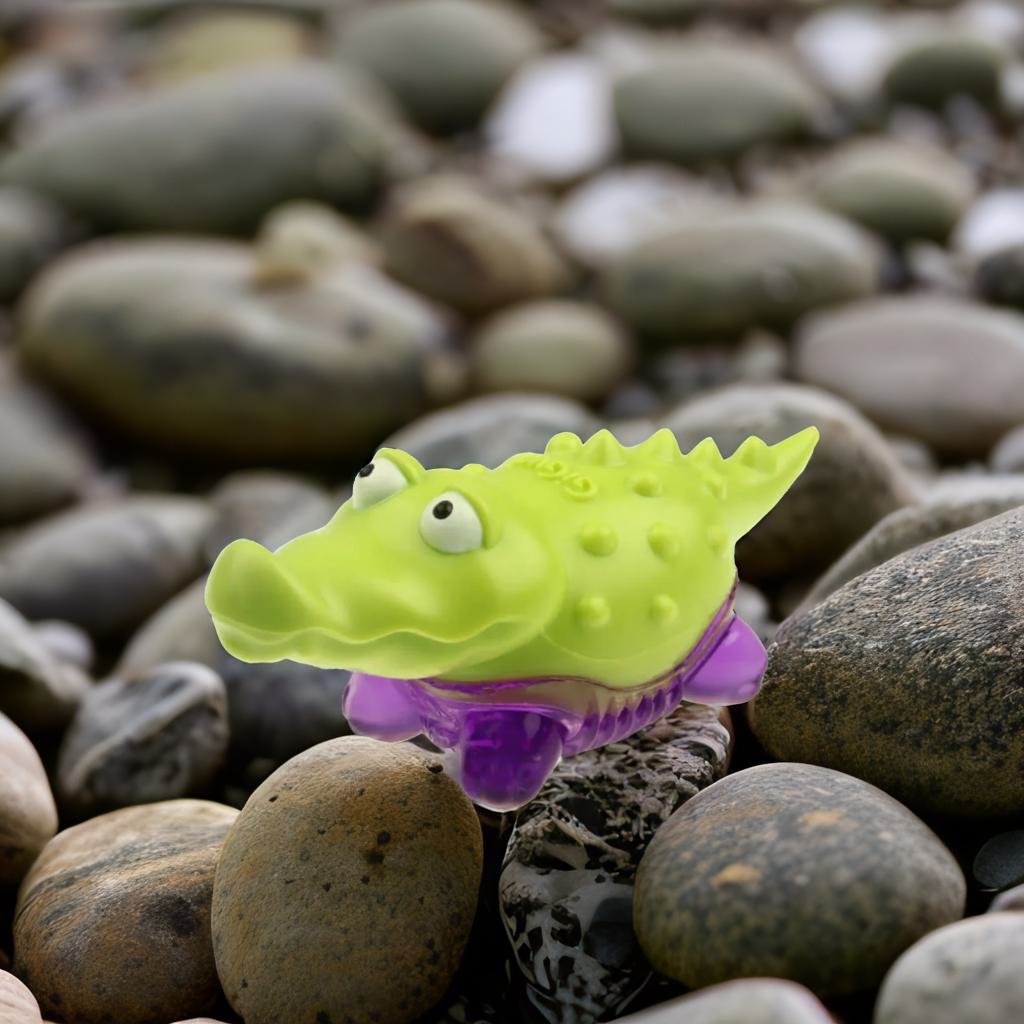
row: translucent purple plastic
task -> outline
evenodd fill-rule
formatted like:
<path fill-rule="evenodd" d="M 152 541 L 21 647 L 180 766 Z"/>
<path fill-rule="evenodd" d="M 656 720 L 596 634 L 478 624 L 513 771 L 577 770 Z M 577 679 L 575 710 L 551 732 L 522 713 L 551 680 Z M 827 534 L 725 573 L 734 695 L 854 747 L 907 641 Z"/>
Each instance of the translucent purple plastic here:
<path fill-rule="evenodd" d="M 353 731 L 387 741 L 407 740 L 421 733 L 449 754 L 449 767 L 474 802 L 495 810 L 515 809 L 535 796 L 560 758 L 622 739 L 673 710 L 682 700 L 715 705 L 742 704 L 757 693 L 767 657 L 760 639 L 734 612 L 732 593 L 687 658 L 664 675 L 632 688 L 609 687 L 593 680 L 575 677 L 550 677 L 462 683 L 431 679 L 399 680 L 353 672 L 344 697 L 344 712 Z"/>

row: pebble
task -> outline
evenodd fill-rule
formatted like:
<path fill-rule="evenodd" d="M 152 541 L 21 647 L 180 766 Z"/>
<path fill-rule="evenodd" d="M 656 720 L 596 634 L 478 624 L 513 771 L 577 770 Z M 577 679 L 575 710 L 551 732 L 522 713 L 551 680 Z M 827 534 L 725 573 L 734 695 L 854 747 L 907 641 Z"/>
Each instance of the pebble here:
<path fill-rule="evenodd" d="M 6 971 L 0 971 L 0 1018 L 7 1024 L 42 1024 L 42 1019 L 38 1003 L 28 988 L 14 976 Z"/>
<path fill-rule="evenodd" d="M 564 53 L 541 58 L 526 65 L 505 86 L 487 117 L 483 130 L 489 155 L 532 180 L 558 184 L 572 181 L 597 170 L 611 158 L 618 142 L 611 101 L 611 84 L 606 70 L 598 59 L 586 55 Z"/>
<path fill-rule="evenodd" d="M 961 457 L 984 456 L 1000 437 L 1024 419 L 1024 393 L 1015 384 L 1024 372 L 1024 315 L 946 296 L 910 295 L 875 299 L 816 316 L 801 332 L 795 356 L 795 372 L 800 379 L 843 395 L 882 427 L 920 439 L 942 454 Z"/>
<path fill-rule="evenodd" d="M 113 811 L 61 832 L 49 842 L 22 883 L 14 921 L 15 969 L 35 994 L 44 1012 L 69 1024 L 94 1024 L 115 1019 L 118 1024 L 140 1024 L 185 1018 L 213 1010 L 218 1005 L 219 989 L 211 945 L 209 920 L 214 871 L 221 846 L 237 812 L 220 804 L 194 800 L 178 800 Z"/>
<path fill-rule="evenodd" d="M 1024 477 L 982 477 L 970 483 L 965 482 L 933 496 L 929 495 L 922 503 L 899 509 L 884 517 L 841 555 L 808 592 L 802 610 L 819 602 L 859 575 L 912 548 L 1024 504 Z"/>
<path fill-rule="evenodd" d="M 1024 426 L 1013 428 L 1002 436 L 990 453 L 989 462 L 991 469 L 996 473 L 1015 473 L 1024 472 Z"/>
<path fill-rule="evenodd" d="M 1024 245 L 1024 189 L 1014 188 L 996 188 L 985 192 L 972 205 L 958 224 L 953 237 L 954 247 L 969 260 L 977 262 L 1011 248 Z"/>
<path fill-rule="evenodd" d="M 602 426 L 597 418 L 581 404 L 565 397 L 535 394 L 487 396 L 466 401 L 420 418 L 395 433 L 384 442 L 385 446 L 399 448 L 410 453 L 428 469 L 444 467 L 458 468 L 469 463 L 478 463 L 493 469 L 517 452 L 542 451 L 548 440 L 556 433 L 570 431 L 587 438 Z"/>
<path fill-rule="evenodd" d="M 0 304 L 11 304 L 31 278 L 70 238 L 71 233 L 65 212 L 41 196 L 20 188 L 0 188 Z"/>
<path fill-rule="evenodd" d="M 483 324 L 473 339 L 470 366 L 476 384 L 483 391 L 520 390 L 557 393 L 586 402 L 596 401 L 606 396 L 625 376 L 631 365 L 633 355 L 629 339 L 613 318 L 596 306 L 568 300 L 543 300 L 507 308 Z"/>
<path fill-rule="evenodd" d="M 620 1024 L 711 1024 L 818 1024 L 833 1024 L 834 1018 L 809 990 L 792 982 L 777 979 L 759 978 L 730 981 L 656 1005 L 645 1011 L 619 1019 Z"/>
<path fill-rule="evenodd" d="M 252 794 L 225 843 L 214 886 L 212 927 L 217 969 L 230 1004 L 251 1024 L 272 1024 L 284 1020 L 347 1020 L 354 1024 L 408 1024 L 440 1001 L 459 963 L 473 919 L 482 869 L 482 842 L 479 822 L 469 800 L 443 770 L 440 758 L 408 744 L 386 744 L 363 737 L 345 737 L 307 750 L 279 769 Z"/>
<path fill-rule="evenodd" d="M 995 305 L 1007 306 L 1017 309 L 1024 309 L 1024 244 L 1019 243 L 999 250 L 985 257 L 977 266 L 974 279 L 976 292 L 984 300 Z"/>
<path fill-rule="evenodd" d="M 1024 910 L 1024 884 L 1020 884 L 997 894 L 988 908 L 989 912 L 1020 911 Z"/>
<path fill-rule="evenodd" d="M 984 888 L 990 890 L 999 890 L 1006 889 L 1024 882 L 1024 829 L 998 833 L 987 841 L 976 854 L 972 868 L 973 877 Z"/>
<path fill-rule="evenodd" d="M 339 42 L 340 54 L 374 74 L 396 95 L 409 114 L 428 131 L 447 133 L 473 128 L 510 74 L 541 49 L 544 42 L 529 20 L 513 7 L 460 0 L 406 0 L 394 4 L 365 6 L 343 21 Z"/>
<path fill-rule="evenodd" d="M 638 940 L 656 970 L 694 988 L 742 977 L 769 976 L 797 981 L 822 996 L 853 993 L 875 986 L 896 957 L 925 933 L 961 917 L 966 885 L 956 861 L 928 828 L 895 800 L 859 779 L 811 764 L 761 765 L 732 774 L 691 799 L 659 829 L 643 857 L 637 874 L 634 919 Z"/>
<path fill-rule="evenodd" d="M 774 443 L 809 425 L 817 426 L 822 435 L 810 463 L 779 504 L 737 547 L 741 576 L 751 581 L 821 571 L 884 516 L 917 498 L 916 487 L 876 429 L 845 402 L 821 390 L 790 384 L 737 384 L 700 395 L 669 413 L 664 419 L 685 452 L 710 435 L 727 457 L 750 434 Z M 859 495 L 856 503 L 845 499 L 849 492 Z"/>
<path fill-rule="evenodd" d="M 113 678 L 90 689 L 64 736 L 57 761 L 57 779 L 62 801 L 78 815 L 87 816 L 118 808 L 204 793 L 223 764 L 228 743 L 227 700 L 224 683 L 210 668 L 193 662 L 166 663 L 135 679 Z"/>
<path fill-rule="evenodd" d="M 537 797 L 519 811 L 509 841 L 499 881 L 500 912 L 520 970 L 526 978 L 529 999 L 552 1024 L 593 1021 L 619 1012 L 647 982 L 650 972 L 632 930 L 633 884 L 637 863 L 655 831 L 682 803 L 726 773 L 732 741 L 727 715 L 712 707 L 684 704 L 652 726 L 620 742 L 567 759 L 558 766 Z"/>
<path fill-rule="evenodd" d="M 448 322 L 436 309 L 368 266 L 350 264 L 289 287 L 263 288 L 254 273 L 253 253 L 248 247 L 225 240 L 125 239 L 86 246 L 50 267 L 24 308 L 19 348 L 31 367 L 72 398 L 127 435 L 168 450 L 256 462 L 363 457 L 372 443 L 443 396 L 430 391 L 438 365 L 454 358 L 447 348 Z M 110 372 L 112 359 L 119 368 L 115 379 Z"/>
<path fill-rule="evenodd" d="M 844 144 L 827 156 L 814 171 L 810 185 L 816 199 L 830 209 L 857 222 L 896 243 L 924 239 L 942 242 L 948 237 L 972 201 L 975 185 L 970 170 L 942 149 L 885 138 L 862 138 Z"/>
<path fill-rule="evenodd" d="M 4 678 L 0 691 L 0 712 L 8 716 L 21 728 L 34 737 L 60 733 L 71 719 L 89 686 L 88 678 L 76 668 L 57 659 L 34 632 L 32 627 L 18 611 L 0 598 L 0 677 Z"/>
<path fill-rule="evenodd" d="M 71 665 L 88 674 L 95 663 L 95 647 L 89 634 L 76 625 L 58 620 L 42 620 L 32 623 L 32 630 L 36 638 L 48 652 L 60 662 Z"/>
<path fill-rule="evenodd" d="M 747 40 L 741 46 L 705 38 L 665 47 L 650 66 L 624 76 L 614 87 L 614 108 L 625 151 L 634 158 L 663 160 L 685 164 L 709 160 L 733 158 L 759 144 L 787 141 L 810 134 L 823 102 L 819 93 L 791 62 L 775 51 Z"/>
<path fill-rule="evenodd" d="M 274 205 L 292 198 L 318 199 L 346 208 L 364 206 L 378 185 L 401 131 L 369 83 L 351 71 L 311 62 L 296 62 L 206 76 L 95 102 L 49 120 L 44 128 L 0 162 L 0 183 L 27 186 L 56 200 L 72 212 L 108 228 L 227 233 L 249 230 Z"/>
<path fill-rule="evenodd" d="M 8 718 L 0 712 L 0 891 L 15 889 L 40 851 L 57 830 L 57 811 L 43 765 L 33 745 L 21 730 Z M 0 984 L 0 1012 L 3 1009 L 4 989 Z M 0 1019 L 6 1020 L 1 1012 Z"/>
<path fill-rule="evenodd" d="M 761 692 L 747 708 L 754 735 L 773 757 L 819 763 L 855 775 L 881 787 L 920 812 L 978 818 L 1018 815 L 1024 810 L 1024 778 L 1013 768 L 1024 755 L 1024 693 L 1019 684 L 1019 666 L 1024 655 L 1017 582 L 1024 569 L 1024 509 L 1015 509 L 902 553 L 856 577 L 816 605 L 785 622 L 777 633 Z"/>
<path fill-rule="evenodd" d="M 883 84 L 884 93 L 891 102 L 916 104 L 928 107 L 941 107 L 956 97 L 967 96 L 993 109 L 999 108 L 1001 98 L 1000 78 L 1004 56 L 998 47 L 974 34 L 951 27 L 936 29 L 911 40 L 898 49 L 885 74 Z"/>
<path fill-rule="evenodd" d="M 544 296 L 560 290 L 567 280 L 569 270 L 559 254 L 532 219 L 510 204 L 485 194 L 473 183 L 453 177 L 438 177 L 419 180 L 396 199 L 383 233 L 387 269 L 401 281 L 420 292 L 466 313 L 484 312 L 515 301 Z"/>
<path fill-rule="evenodd" d="M 80 506 L 33 523 L 0 546 L 0 595 L 29 619 L 61 619 L 81 627 L 95 637 L 115 635 L 136 625 L 203 570 L 203 540 L 212 522 L 212 513 L 205 501 L 181 495 L 134 495 L 118 501 Z"/>
<path fill-rule="evenodd" d="M 753 327 L 767 327 L 784 330 L 807 311 L 868 296 L 876 289 L 880 270 L 878 251 L 865 234 L 848 221 L 819 208 L 791 201 L 763 200 L 689 222 L 677 230 L 638 244 L 611 262 L 604 276 L 604 295 L 611 308 L 644 337 L 664 343 L 739 337 Z"/>
<path fill-rule="evenodd" d="M 96 473 L 95 459 L 81 431 L 70 418 L 49 396 L 16 378 L 0 376 L 0 481 L 0 526 L 22 522 L 70 504 L 85 494 Z"/>
<path fill-rule="evenodd" d="M 900 957 L 886 977 L 879 994 L 874 1019 L 875 1024 L 1003 1024 L 1019 1017 L 1024 1000 L 1024 982 L 1019 965 L 1024 952 L 1024 913 L 1008 912 L 971 918 L 940 929 L 925 937 Z"/>

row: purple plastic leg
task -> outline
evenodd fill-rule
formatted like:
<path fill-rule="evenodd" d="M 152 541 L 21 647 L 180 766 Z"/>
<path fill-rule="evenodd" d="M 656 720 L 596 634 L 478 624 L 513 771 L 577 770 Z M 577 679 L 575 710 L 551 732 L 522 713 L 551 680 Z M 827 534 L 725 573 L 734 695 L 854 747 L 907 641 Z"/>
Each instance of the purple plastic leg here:
<path fill-rule="evenodd" d="M 358 733 L 387 741 L 397 741 L 409 739 L 419 734 L 423 728 L 418 708 L 411 696 L 412 683 L 408 681 L 374 676 L 361 673 L 353 673 L 348 682 L 343 699 L 343 712 L 351 728 Z"/>
<path fill-rule="evenodd" d="M 735 616 L 713 652 L 686 682 L 683 691 L 683 699 L 698 703 L 725 705 L 743 703 L 757 694 L 766 664 L 766 651 L 758 636 L 743 620 Z"/>
<path fill-rule="evenodd" d="M 563 742 L 563 729 L 553 718 L 533 712 L 521 712 L 505 709 L 471 711 L 466 715 L 458 744 L 449 755 L 449 762 L 453 773 L 472 801 L 491 810 L 504 811 L 520 807 L 535 796 L 561 757 Z"/>

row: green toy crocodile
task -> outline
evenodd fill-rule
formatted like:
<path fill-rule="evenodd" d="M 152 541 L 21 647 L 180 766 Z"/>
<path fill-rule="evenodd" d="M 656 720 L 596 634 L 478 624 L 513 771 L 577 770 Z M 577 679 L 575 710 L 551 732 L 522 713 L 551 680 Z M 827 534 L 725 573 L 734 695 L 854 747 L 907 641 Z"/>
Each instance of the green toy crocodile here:
<path fill-rule="evenodd" d="M 812 426 L 771 447 L 752 436 L 727 460 L 709 438 L 684 455 L 667 428 L 629 449 L 603 429 L 584 443 L 570 432 L 553 436 L 543 454 L 517 454 L 493 471 L 478 465 L 427 471 L 408 453 L 383 448 L 355 479 L 352 495 L 327 525 L 271 552 L 251 541 L 237 540 L 222 551 L 209 577 L 205 599 L 226 650 L 244 661 L 298 660 L 315 666 L 354 669 L 344 701 L 348 721 L 355 730 L 393 741 L 425 732 L 436 745 L 453 750 L 453 769 L 476 802 L 504 810 L 533 797 L 559 757 L 620 739 L 664 714 L 682 699 L 724 704 L 741 702 L 755 694 L 764 666 L 764 646 L 731 609 L 735 583 L 734 544 L 778 502 L 809 460 L 819 433 Z"/>

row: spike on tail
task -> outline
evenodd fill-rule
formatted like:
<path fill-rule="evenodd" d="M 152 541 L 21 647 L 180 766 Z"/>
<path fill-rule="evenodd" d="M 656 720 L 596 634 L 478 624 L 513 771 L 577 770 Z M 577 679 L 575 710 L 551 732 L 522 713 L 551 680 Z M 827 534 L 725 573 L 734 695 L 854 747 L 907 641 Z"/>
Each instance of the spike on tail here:
<path fill-rule="evenodd" d="M 644 441 L 634 447 L 634 451 L 647 457 L 666 462 L 677 462 L 681 457 L 678 441 L 673 432 L 668 428 L 661 428 Z"/>
<path fill-rule="evenodd" d="M 626 461 L 626 450 L 608 429 L 601 429 L 591 436 L 582 446 L 579 452 L 580 462 L 587 462 L 597 465 L 624 465 Z"/>

